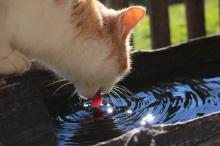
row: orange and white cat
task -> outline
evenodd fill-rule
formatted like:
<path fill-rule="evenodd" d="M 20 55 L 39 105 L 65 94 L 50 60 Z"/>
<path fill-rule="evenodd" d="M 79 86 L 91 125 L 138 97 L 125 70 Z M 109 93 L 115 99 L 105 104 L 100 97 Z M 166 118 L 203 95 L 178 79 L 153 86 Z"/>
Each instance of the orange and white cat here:
<path fill-rule="evenodd" d="M 31 64 L 29 59 L 38 59 L 52 66 L 64 75 L 68 79 L 73 82 L 81 95 L 87 98 L 92 98 L 99 91 L 106 93 L 110 91 L 113 85 L 121 79 L 129 71 L 130 65 L 129 49 L 128 40 L 130 32 L 145 15 L 145 9 L 141 7 L 135 6 L 118 11 L 107 8 L 96 0 L 0 0 L 0 75 L 20 74 L 29 69 Z"/>

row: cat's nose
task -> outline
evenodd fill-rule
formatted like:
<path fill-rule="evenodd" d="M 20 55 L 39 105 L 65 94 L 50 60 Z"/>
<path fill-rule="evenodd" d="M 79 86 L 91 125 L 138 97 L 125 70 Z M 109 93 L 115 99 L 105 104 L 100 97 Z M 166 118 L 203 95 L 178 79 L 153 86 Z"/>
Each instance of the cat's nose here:
<path fill-rule="evenodd" d="M 96 93 L 94 97 L 101 96 L 103 96 L 107 93 L 104 93 L 100 88 Z"/>
<path fill-rule="evenodd" d="M 96 98 L 102 96 L 102 94 L 101 90 L 98 90 L 93 97 L 94 98 Z"/>

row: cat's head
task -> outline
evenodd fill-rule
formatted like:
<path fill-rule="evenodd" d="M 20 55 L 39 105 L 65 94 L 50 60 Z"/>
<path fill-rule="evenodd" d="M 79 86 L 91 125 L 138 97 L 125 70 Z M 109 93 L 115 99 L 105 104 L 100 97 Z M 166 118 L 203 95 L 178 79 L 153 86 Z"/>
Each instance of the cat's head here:
<path fill-rule="evenodd" d="M 112 89 L 113 85 L 123 78 L 130 70 L 130 63 L 131 65 L 130 56 L 129 35 L 131 30 L 141 21 L 145 14 L 145 9 L 142 7 L 135 6 L 124 9 L 117 11 L 107 8 L 99 2 L 95 0 L 79 0 L 74 3 L 72 3 L 71 22 L 74 28 L 74 35 L 73 48 L 74 58 L 69 66 L 69 70 L 68 75 L 69 79 L 74 83 L 80 94 L 84 97 L 89 98 L 93 98 L 95 94 L 99 91 L 103 93 L 108 93 Z"/>

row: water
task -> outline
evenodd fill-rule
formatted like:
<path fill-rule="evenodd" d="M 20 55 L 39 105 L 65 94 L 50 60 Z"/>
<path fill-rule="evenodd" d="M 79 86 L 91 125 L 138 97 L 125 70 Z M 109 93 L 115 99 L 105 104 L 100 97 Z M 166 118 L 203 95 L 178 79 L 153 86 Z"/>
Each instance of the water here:
<path fill-rule="evenodd" d="M 99 109 L 94 109 L 89 106 L 89 102 L 83 102 L 73 107 L 71 113 L 56 114 L 55 119 L 55 126 L 60 146 L 85 145 L 90 145 L 116 137 L 128 131 L 138 127 L 147 127 L 156 124 L 161 124 L 174 123 L 180 121 L 184 121 L 205 115 L 213 112 L 220 111 L 220 77 L 216 76 L 215 77 L 199 78 L 185 78 L 166 81 L 141 88 L 141 91 L 137 92 L 130 96 L 128 92 L 124 92 L 128 97 L 122 97 L 122 94 L 118 95 L 116 93 L 115 97 L 105 97 L 103 104 Z"/>

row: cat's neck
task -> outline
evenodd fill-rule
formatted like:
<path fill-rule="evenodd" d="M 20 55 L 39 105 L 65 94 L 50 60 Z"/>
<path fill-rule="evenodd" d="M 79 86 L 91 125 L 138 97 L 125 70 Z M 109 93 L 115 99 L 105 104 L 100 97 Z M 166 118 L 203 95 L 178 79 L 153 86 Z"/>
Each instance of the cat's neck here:
<path fill-rule="evenodd" d="M 7 9 L 7 26 L 8 33 L 10 36 L 10 40 L 15 49 L 18 49 L 27 56 L 34 59 L 35 58 L 40 60 L 55 67 L 62 72 L 65 76 L 70 78 L 72 77 L 71 72 L 77 72 L 73 69 L 81 69 L 80 76 L 81 72 L 86 72 L 91 65 L 91 62 L 86 61 L 85 58 L 91 58 L 91 53 L 93 55 L 94 55 L 93 49 L 88 49 L 89 44 L 92 48 L 96 48 L 97 44 L 97 38 L 94 42 L 91 36 L 95 35 L 96 27 L 101 25 L 101 23 L 97 23 L 99 19 L 99 13 L 95 13 L 94 7 L 90 7 L 90 12 L 86 9 L 81 9 L 85 7 L 80 7 L 76 8 L 76 14 L 80 14 L 82 11 L 80 10 L 87 10 L 87 15 L 79 15 L 78 18 L 70 15 L 73 14 L 74 6 L 70 4 L 68 6 L 62 5 L 58 5 L 52 0 L 10 0 L 7 2 L 11 2 L 14 4 L 9 6 L 9 9 Z M 107 51 L 102 51 L 97 53 L 98 55 L 92 56 L 92 58 L 99 56 L 101 57 L 93 59 L 94 64 L 99 64 L 96 62 L 102 62 L 108 53 Z M 90 30 L 88 30 L 88 24 L 94 24 L 94 27 L 90 27 Z M 102 48 L 99 42 L 98 48 Z M 87 20 L 92 17 L 92 21 Z M 78 20 L 83 20 L 82 23 Z M 87 31 L 82 33 L 82 30 Z M 92 30 L 92 32 L 86 32 L 88 31 Z M 82 16 L 88 16 L 86 17 L 80 17 Z M 91 72 L 93 69 L 91 67 Z M 83 64 L 83 68 L 81 67 Z M 84 6 L 88 7 L 87 5 Z"/>

